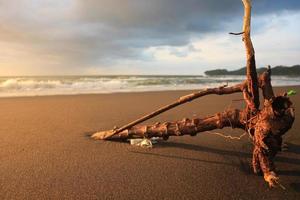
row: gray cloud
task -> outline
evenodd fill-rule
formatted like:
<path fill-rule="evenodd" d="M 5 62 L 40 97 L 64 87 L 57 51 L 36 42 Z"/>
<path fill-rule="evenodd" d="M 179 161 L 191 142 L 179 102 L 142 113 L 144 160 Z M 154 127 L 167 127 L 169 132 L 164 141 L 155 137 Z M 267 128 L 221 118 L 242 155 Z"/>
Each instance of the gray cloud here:
<path fill-rule="evenodd" d="M 55 1 L 51 0 L 39 1 L 32 0 L 8 1 L 0 0 L 0 41 L 17 45 L 37 56 L 55 58 L 63 66 L 87 66 L 108 63 L 121 59 L 143 59 L 140 53 L 144 48 L 163 45 L 178 46 L 187 44 L 192 37 L 201 37 L 207 34 L 225 30 L 228 22 L 241 18 L 243 10 L 241 0 L 125 0 L 78 0 L 74 1 L 68 0 Z M 254 14 L 261 15 L 289 10 L 296 10 L 300 8 L 300 2 L 296 0 L 253 0 Z"/>

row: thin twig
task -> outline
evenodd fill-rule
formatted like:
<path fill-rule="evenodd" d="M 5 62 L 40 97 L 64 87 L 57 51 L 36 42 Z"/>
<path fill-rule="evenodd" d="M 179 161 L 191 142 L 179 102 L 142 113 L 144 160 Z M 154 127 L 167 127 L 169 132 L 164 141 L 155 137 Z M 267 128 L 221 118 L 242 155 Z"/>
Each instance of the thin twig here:
<path fill-rule="evenodd" d="M 234 33 L 235 32 L 231 32 L 228 34 L 235 35 L 240 35 L 244 34 L 244 32 Z"/>

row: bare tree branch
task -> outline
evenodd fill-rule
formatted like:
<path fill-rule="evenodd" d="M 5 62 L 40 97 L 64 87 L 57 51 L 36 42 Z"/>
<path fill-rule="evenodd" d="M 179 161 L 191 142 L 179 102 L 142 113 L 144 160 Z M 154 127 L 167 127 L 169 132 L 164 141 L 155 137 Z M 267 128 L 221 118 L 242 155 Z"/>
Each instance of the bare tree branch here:
<path fill-rule="evenodd" d="M 255 53 L 251 39 L 250 35 L 251 29 L 251 0 L 242 0 L 245 9 L 244 10 L 244 14 L 243 33 L 244 31 L 243 40 L 245 45 L 246 51 L 246 57 L 247 63 L 246 65 L 247 71 L 248 91 L 250 95 L 251 101 L 249 106 L 252 110 L 254 112 L 259 109 L 259 103 L 260 105 L 259 99 L 259 95 L 258 84 L 256 68 L 255 57 Z"/>
<path fill-rule="evenodd" d="M 236 33 L 232 32 L 229 32 L 229 34 L 234 35 L 241 35 L 245 33 L 243 32 Z"/>
<path fill-rule="evenodd" d="M 221 95 L 242 92 L 246 86 L 246 82 L 239 84 L 230 87 L 224 86 L 223 86 L 216 88 L 210 88 L 206 89 L 181 97 L 176 101 L 163 107 L 144 116 L 130 123 L 125 125 L 120 128 L 109 131 L 101 132 L 96 133 L 97 135 L 98 136 L 93 138 L 102 139 L 108 139 L 114 135 L 119 133 L 134 126 L 154 117 L 173 108 L 183 104 L 194 100 L 195 99 L 208 95 L 212 94 Z"/>

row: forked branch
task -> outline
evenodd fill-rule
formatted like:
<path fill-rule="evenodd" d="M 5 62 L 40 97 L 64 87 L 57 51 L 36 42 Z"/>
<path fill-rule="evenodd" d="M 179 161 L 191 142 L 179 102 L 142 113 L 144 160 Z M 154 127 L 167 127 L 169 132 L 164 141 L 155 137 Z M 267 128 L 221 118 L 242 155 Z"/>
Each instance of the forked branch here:
<path fill-rule="evenodd" d="M 282 136 L 291 128 L 295 118 L 293 105 L 289 98 L 285 95 L 281 95 L 275 96 L 273 90 L 271 83 L 271 70 L 270 68 L 258 77 L 256 71 L 255 54 L 250 35 L 251 15 L 251 0 L 243 0 L 244 8 L 243 32 L 234 34 L 238 35 L 242 34 L 246 52 L 246 58 L 247 80 L 240 84 L 230 87 L 225 86 L 221 87 L 202 90 L 180 98 L 176 101 L 136 120 L 122 127 L 107 131 L 98 132 L 91 136 L 95 139 L 124 139 L 140 137 L 144 138 L 159 137 L 167 139 L 171 136 L 195 135 L 200 132 L 208 131 L 225 127 L 240 128 L 246 130 L 252 137 L 254 146 L 252 164 L 254 173 L 262 172 L 265 180 L 272 187 L 278 185 L 278 177 L 275 172 L 274 159 L 277 152 L 281 150 Z M 236 93 L 241 92 L 247 105 L 246 109 L 242 110 L 233 109 L 218 113 L 204 118 L 188 119 L 172 122 L 158 123 L 151 125 L 135 126 L 145 121 L 175 107 L 204 96 L 214 94 L 219 95 Z M 259 106 L 259 88 L 263 89 L 264 105 L 261 110 Z"/>
<path fill-rule="evenodd" d="M 95 139 L 108 139 L 119 133 L 131 128 L 136 125 L 141 123 L 156 116 L 173 108 L 196 99 L 204 96 L 214 94 L 218 95 L 231 94 L 241 92 L 245 90 L 246 86 L 246 82 L 241 83 L 231 87 L 223 86 L 216 88 L 210 88 L 199 91 L 179 98 L 178 100 L 161 108 L 146 115 L 128 124 L 116 129 L 108 131 L 104 131 L 95 133 L 92 137 Z"/>

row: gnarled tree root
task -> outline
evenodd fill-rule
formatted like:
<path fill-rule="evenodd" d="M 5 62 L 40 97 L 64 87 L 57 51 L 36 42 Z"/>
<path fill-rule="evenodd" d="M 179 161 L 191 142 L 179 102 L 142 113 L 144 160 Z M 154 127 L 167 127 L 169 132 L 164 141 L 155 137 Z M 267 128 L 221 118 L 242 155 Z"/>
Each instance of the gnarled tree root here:
<path fill-rule="evenodd" d="M 120 139 L 143 138 L 160 137 L 166 140 L 171 136 L 180 136 L 189 135 L 194 136 L 201 132 L 224 128 L 225 127 L 239 128 L 247 131 L 252 137 L 254 146 L 252 164 L 254 173 L 263 173 L 265 181 L 272 187 L 276 186 L 278 184 L 278 177 L 276 173 L 274 162 L 274 158 L 278 151 L 281 151 L 282 139 L 282 135 L 286 133 L 291 128 L 295 118 L 293 105 L 289 98 L 284 95 L 270 97 L 266 91 L 264 106 L 263 110 L 258 111 L 253 117 L 249 109 L 242 110 L 232 109 L 210 116 L 204 118 L 184 119 L 180 121 L 160 123 L 159 122 L 152 125 L 135 126 L 125 130 L 108 138 L 106 136 L 111 134 L 113 130 L 95 133 L 92 137 L 95 139 Z"/>
<path fill-rule="evenodd" d="M 263 173 L 265 181 L 272 187 L 276 186 L 279 182 L 278 176 L 275 172 L 274 158 L 278 151 L 281 151 L 282 140 L 282 136 L 291 128 L 294 121 L 294 109 L 290 100 L 285 94 L 277 96 L 274 95 L 273 89 L 271 83 L 271 67 L 257 78 L 255 59 L 255 54 L 250 35 L 251 9 L 251 0 L 242 0 L 245 9 L 243 32 L 235 35 L 243 35 L 243 40 L 245 45 L 247 62 L 246 68 L 247 70 L 247 79 L 245 82 L 235 86 L 214 88 L 208 89 L 182 97 L 177 101 L 132 122 L 118 129 L 95 133 L 92 137 L 95 139 L 124 139 L 140 137 L 144 137 L 148 138 L 155 137 L 160 137 L 167 139 L 171 136 L 195 135 L 198 133 L 226 127 L 240 128 L 245 130 L 250 134 L 254 144 L 252 164 L 255 173 Z M 237 93 L 242 91 L 247 107 L 243 110 L 231 109 L 200 119 L 185 119 L 181 121 L 160 123 L 152 125 L 136 126 L 138 124 L 159 114 L 177 106 L 203 96 L 211 94 L 219 94 L 217 95 Z M 262 91 L 264 100 L 264 106 L 260 110 L 259 91 L 259 87 Z"/>

